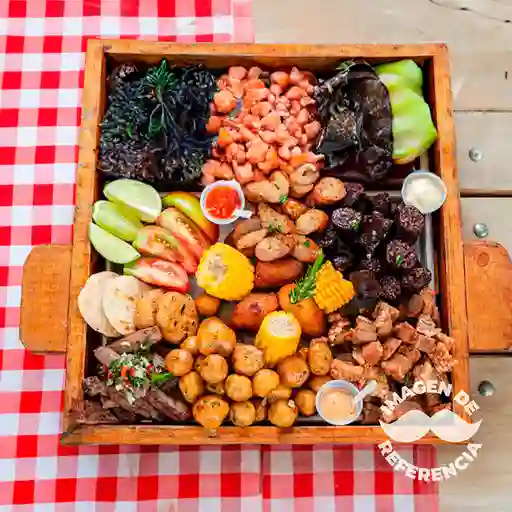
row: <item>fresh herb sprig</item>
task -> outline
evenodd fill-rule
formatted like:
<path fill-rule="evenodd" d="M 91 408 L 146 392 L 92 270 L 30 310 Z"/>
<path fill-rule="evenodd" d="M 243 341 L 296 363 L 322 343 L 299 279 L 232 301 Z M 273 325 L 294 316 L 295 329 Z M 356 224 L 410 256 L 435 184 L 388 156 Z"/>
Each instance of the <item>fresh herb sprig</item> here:
<path fill-rule="evenodd" d="M 313 297 L 316 289 L 316 278 L 317 274 L 324 262 L 324 255 L 322 250 L 320 250 L 313 264 L 308 267 L 308 269 L 303 277 L 297 281 L 296 286 L 291 290 L 289 295 L 291 304 L 295 304 L 300 301 Z"/>

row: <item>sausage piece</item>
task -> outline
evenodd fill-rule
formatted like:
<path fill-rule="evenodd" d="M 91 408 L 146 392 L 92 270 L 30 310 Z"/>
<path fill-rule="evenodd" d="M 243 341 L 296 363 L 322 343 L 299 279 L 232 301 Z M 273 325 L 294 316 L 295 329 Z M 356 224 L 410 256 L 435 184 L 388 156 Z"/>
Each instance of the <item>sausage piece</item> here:
<path fill-rule="evenodd" d="M 294 235 L 279 235 L 269 236 L 261 240 L 255 247 L 255 256 L 261 261 L 267 262 L 276 260 L 284 257 L 290 254 L 295 249 L 295 239 Z"/>
<path fill-rule="evenodd" d="M 327 227 L 329 220 L 328 215 L 324 212 L 320 210 L 316 209 L 310 209 L 305 213 L 298 218 L 296 222 L 296 227 L 299 234 L 307 235 L 318 231 L 322 231 Z"/>
<path fill-rule="evenodd" d="M 314 241 L 307 237 L 302 235 L 295 235 L 295 246 L 292 254 L 294 258 L 304 263 L 313 263 L 318 255 L 319 247 Z"/>
<path fill-rule="evenodd" d="M 271 262 L 263 262 L 259 261 L 256 265 L 255 272 L 255 279 L 254 284 L 255 288 L 267 288 L 278 287 L 293 282 L 303 274 L 304 270 L 304 264 L 301 262 L 293 258 L 285 258 Z"/>
<path fill-rule="evenodd" d="M 258 213 L 263 227 L 271 231 L 276 231 L 282 234 L 294 233 L 295 229 L 295 224 L 285 215 L 279 213 L 265 203 L 259 204 Z"/>
<path fill-rule="evenodd" d="M 260 242 L 264 240 L 267 234 L 267 229 L 259 229 L 259 230 L 248 233 L 242 236 L 236 243 L 236 248 L 240 251 L 253 247 L 257 246 Z"/>
<path fill-rule="evenodd" d="M 337 178 L 331 177 L 323 177 L 315 185 L 312 192 L 308 197 L 308 204 L 315 205 L 329 205 L 334 204 L 342 200 L 346 194 L 345 188 L 343 182 Z"/>
<path fill-rule="evenodd" d="M 307 206 L 301 202 L 292 198 L 288 198 L 282 206 L 282 209 L 285 214 L 289 216 L 292 220 L 296 220 L 309 209 Z"/>

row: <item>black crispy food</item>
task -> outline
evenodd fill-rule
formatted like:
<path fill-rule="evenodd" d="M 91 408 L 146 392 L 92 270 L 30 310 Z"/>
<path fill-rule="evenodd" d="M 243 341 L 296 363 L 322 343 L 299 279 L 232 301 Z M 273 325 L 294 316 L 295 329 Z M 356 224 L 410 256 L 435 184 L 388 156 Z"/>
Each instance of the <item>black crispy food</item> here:
<path fill-rule="evenodd" d="M 359 266 L 361 270 L 367 270 L 371 273 L 373 277 L 379 277 L 382 273 L 384 269 L 382 264 L 380 260 L 374 257 L 364 258 L 366 259 L 361 260 Z"/>
<path fill-rule="evenodd" d="M 383 277 L 380 281 L 381 293 L 381 298 L 386 301 L 393 303 L 397 302 L 400 298 L 402 292 L 400 282 L 395 276 L 388 275 Z"/>
<path fill-rule="evenodd" d="M 364 194 L 364 186 L 358 183 L 346 182 L 344 184 L 346 194 L 342 201 L 343 206 L 355 208 L 355 206 L 359 200 L 363 198 Z"/>
<path fill-rule="evenodd" d="M 402 288 L 410 292 L 415 293 L 420 291 L 427 286 L 428 286 L 432 278 L 432 274 L 429 270 L 425 268 L 420 266 L 414 268 L 403 275 L 401 280 Z"/>
<path fill-rule="evenodd" d="M 321 236 L 317 242 L 319 246 L 323 249 L 329 250 L 330 249 L 334 249 L 337 243 L 339 236 L 335 229 L 331 228 L 327 228 L 325 232 L 323 232 Z"/>
<path fill-rule="evenodd" d="M 397 208 L 395 215 L 395 221 L 397 228 L 397 237 L 408 242 L 413 243 L 415 242 L 423 230 L 425 225 L 425 219 L 423 214 L 415 207 L 411 205 L 406 205 L 402 203 Z"/>
<path fill-rule="evenodd" d="M 418 261 L 416 253 L 413 247 L 405 242 L 398 240 L 393 240 L 386 246 L 386 260 L 391 267 L 400 270 L 404 270 L 411 269 L 417 265 Z"/>
<path fill-rule="evenodd" d="M 363 247 L 367 254 L 371 255 L 382 241 L 386 239 L 392 227 L 392 221 L 386 218 L 379 212 L 376 211 L 369 215 L 364 216 L 363 231 L 358 243 Z"/>
<path fill-rule="evenodd" d="M 337 252 L 335 257 L 332 259 L 332 263 L 335 269 L 341 272 L 345 272 L 349 268 L 351 267 L 353 263 L 354 257 L 353 253 L 348 249 L 342 249 L 341 251 Z"/>
<path fill-rule="evenodd" d="M 371 201 L 372 201 L 373 210 L 380 213 L 386 217 L 390 217 L 391 211 L 391 199 L 388 193 L 380 193 L 374 196 Z"/>
<path fill-rule="evenodd" d="M 381 294 L 381 287 L 378 281 L 376 280 L 371 272 L 367 270 L 359 270 L 361 271 L 352 272 L 349 277 L 354 286 L 355 294 L 354 301 L 360 309 L 373 309 L 375 306 Z"/>
<path fill-rule="evenodd" d="M 360 230 L 362 221 L 362 214 L 354 209 L 347 207 L 341 207 L 334 210 L 331 216 L 331 221 L 334 226 L 343 237 L 354 238 Z"/>
<path fill-rule="evenodd" d="M 314 93 L 323 127 L 315 151 L 326 156 L 326 171 L 338 177 L 369 182 L 384 178 L 392 166 L 392 115 L 388 92 L 386 88 L 370 65 L 363 60 L 343 62 L 337 74 L 316 87 Z"/>
<path fill-rule="evenodd" d="M 170 68 L 165 59 L 159 64 L 141 74 L 134 65 L 124 64 L 114 69 L 110 75 L 106 110 L 101 125 L 99 156 L 97 168 L 108 179 L 123 177 L 147 181 L 158 187 L 167 189 L 192 183 L 201 173 L 204 160 L 209 157 L 213 138 L 205 129 L 210 113 L 209 106 L 216 88 L 214 75 L 202 67 Z"/>

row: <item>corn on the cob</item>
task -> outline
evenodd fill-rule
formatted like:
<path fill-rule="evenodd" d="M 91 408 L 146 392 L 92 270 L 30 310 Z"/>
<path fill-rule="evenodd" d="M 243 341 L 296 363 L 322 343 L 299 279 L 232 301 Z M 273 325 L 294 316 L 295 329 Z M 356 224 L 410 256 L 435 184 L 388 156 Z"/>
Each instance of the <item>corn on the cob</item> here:
<path fill-rule="evenodd" d="M 267 315 L 264 319 L 257 334 L 255 341 L 255 346 L 263 351 L 264 355 L 265 364 L 269 366 L 274 366 L 277 362 L 286 357 L 295 353 L 297 349 L 301 334 L 301 328 L 299 322 L 293 314 L 282 311 L 277 311 Z"/>
<path fill-rule="evenodd" d="M 249 260 L 241 253 L 235 249 L 223 243 L 217 243 L 204 252 L 196 272 L 197 285 L 201 287 L 210 295 L 217 298 L 227 300 L 240 300 L 252 290 L 254 282 L 254 270 Z"/>
<path fill-rule="evenodd" d="M 348 280 L 344 279 L 341 273 L 335 270 L 330 261 L 326 261 L 318 272 L 316 278 L 316 286 L 314 299 L 318 306 L 326 313 L 330 313 L 340 308 L 349 302 L 355 294 L 353 284 Z"/>

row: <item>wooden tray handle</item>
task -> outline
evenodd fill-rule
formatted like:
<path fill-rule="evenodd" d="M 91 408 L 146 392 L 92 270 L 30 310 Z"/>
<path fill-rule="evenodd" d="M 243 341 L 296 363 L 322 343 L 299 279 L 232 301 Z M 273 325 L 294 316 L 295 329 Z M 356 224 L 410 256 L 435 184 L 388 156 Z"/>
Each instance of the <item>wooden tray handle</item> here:
<path fill-rule="evenodd" d="M 512 264 L 506 249 L 498 243 L 487 241 L 476 241 L 464 244 L 465 272 L 467 300 L 467 305 L 469 340 L 470 351 L 475 353 L 512 351 Z"/>
<path fill-rule="evenodd" d="M 30 350 L 36 352 L 65 353 L 67 344 L 67 327 L 71 254 L 71 245 L 41 245 L 33 248 L 26 260 L 23 267 L 20 330 L 20 338 L 25 347 Z"/>

